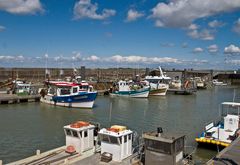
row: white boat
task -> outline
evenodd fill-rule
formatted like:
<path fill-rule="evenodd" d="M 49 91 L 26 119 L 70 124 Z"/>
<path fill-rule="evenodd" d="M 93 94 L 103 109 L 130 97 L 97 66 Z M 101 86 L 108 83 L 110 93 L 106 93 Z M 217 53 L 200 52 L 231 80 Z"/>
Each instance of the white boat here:
<path fill-rule="evenodd" d="M 148 86 L 141 85 L 139 84 L 135 84 L 131 81 L 127 82 L 128 81 L 122 81 L 122 80 L 118 82 L 117 85 L 110 90 L 110 96 L 121 96 L 126 97 L 143 98 L 147 98 L 149 94 L 150 87 Z"/>
<path fill-rule="evenodd" d="M 150 90 L 150 91 L 149 95 L 158 96 L 162 96 L 166 95 L 167 90 L 169 89 L 169 82 L 171 79 L 171 78 L 163 74 L 161 67 L 159 65 L 160 75 L 158 76 L 147 76 L 146 75 L 145 80 L 149 82 Z"/>
<path fill-rule="evenodd" d="M 228 83 L 223 83 L 223 82 L 216 80 L 218 79 L 213 79 L 212 81 L 213 85 L 218 86 L 226 86 L 227 84 Z"/>
<path fill-rule="evenodd" d="M 94 104 L 94 102 L 97 96 L 97 92 L 93 91 L 91 87 L 89 85 L 87 89 L 81 89 L 81 84 L 77 84 L 68 82 L 51 82 L 48 89 L 47 93 L 44 93 L 44 91 L 40 92 L 41 96 L 41 97 L 40 101 L 44 103 L 60 106 L 69 107 L 88 108 L 92 108 Z"/>
<path fill-rule="evenodd" d="M 170 88 L 175 89 L 181 89 L 182 85 L 181 80 L 179 79 L 175 79 L 171 81 L 170 84 Z"/>
<path fill-rule="evenodd" d="M 132 143 L 134 142 L 133 131 L 129 130 L 124 126 L 115 125 L 109 128 L 103 128 L 99 131 L 99 126 L 100 125 L 82 121 L 78 121 L 71 124 L 67 125 L 63 127 L 65 135 L 66 142 L 64 146 L 57 148 L 51 150 L 46 152 L 40 153 L 40 150 L 37 150 L 36 155 L 14 162 L 8 164 L 8 165 L 29 164 L 33 165 L 34 164 L 64 165 L 79 164 L 117 164 L 127 165 L 133 164 L 136 158 L 138 161 L 137 155 L 138 153 L 133 154 L 134 148 L 133 150 Z"/>
<path fill-rule="evenodd" d="M 204 144 L 208 146 L 214 145 L 215 146 L 225 147 L 229 146 L 232 141 L 238 136 L 240 132 L 239 133 L 240 128 L 239 123 L 240 107 L 240 103 L 232 102 L 223 102 L 221 105 L 221 120 L 216 124 L 213 123 L 215 122 L 212 122 L 205 126 L 205 130 L 200 136 L 194 140 L 200 144 Z"/>
<path fill-rule="evenodd" d="M 194 81 L 195 79 L 197 89 L 205 89 L 206 87 L 205 83 L 204 82 L 201 78 L 202 77 L 194 77 Z"/>

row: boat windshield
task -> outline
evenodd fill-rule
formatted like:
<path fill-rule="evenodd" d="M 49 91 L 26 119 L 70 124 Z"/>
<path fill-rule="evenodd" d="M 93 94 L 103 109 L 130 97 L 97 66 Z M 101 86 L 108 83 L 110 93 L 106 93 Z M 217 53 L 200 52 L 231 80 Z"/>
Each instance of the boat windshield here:
<path fill-rule="evenodd" d="M 60 95 L 70 95 L 71 93 L 71 87 L 61 87 L 63 88 L 59 88 L 60 92 Z"/>

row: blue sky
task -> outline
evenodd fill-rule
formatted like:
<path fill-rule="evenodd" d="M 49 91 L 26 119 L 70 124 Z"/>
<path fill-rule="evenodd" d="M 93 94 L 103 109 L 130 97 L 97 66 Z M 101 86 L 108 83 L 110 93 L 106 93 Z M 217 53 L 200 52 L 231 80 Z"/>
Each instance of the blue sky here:
<path fill-rule="evenodd" d="M 220 69 L 239 69 L 240 63 L 240 0 L 170 0 L 166 1 L 156 0 L 122 0 L 120 1 L 112 0 L 12 0 L 0 0 L 0 67 L 46 67 L 79 67 L 83 65 L 93 68 L 124 67 L 155 67 L 159 65 L 170 68 Z"/>

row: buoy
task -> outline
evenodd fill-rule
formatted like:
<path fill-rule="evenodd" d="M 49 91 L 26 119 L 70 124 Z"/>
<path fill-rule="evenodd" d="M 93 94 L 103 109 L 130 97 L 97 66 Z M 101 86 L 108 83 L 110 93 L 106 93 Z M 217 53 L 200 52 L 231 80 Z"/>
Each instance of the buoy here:
<path fill-rule="evenodd" d="M 65 151 L 66 152 L 70 154 L 77 152 L 76 151 L 74 146 L 71 145 L 67 146 L 67 147 Z"/>

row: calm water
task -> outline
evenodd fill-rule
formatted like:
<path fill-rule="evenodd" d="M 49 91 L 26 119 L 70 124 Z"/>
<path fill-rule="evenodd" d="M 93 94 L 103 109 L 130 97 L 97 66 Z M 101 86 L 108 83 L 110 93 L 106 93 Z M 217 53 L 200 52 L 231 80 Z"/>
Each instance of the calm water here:
<path fill-rule="evenodd" d="M 217 87 L 210 90 L 204 90 L 198 91 L 196 95 L 183 96 L 181 95 L 168 95 L 164 97 L 153 97 L 146 99 L 122 98 L 114 98 L 99 96 L 96 101 L 95 106 L 92 110 L 86 109 L 72 109 L 61 107 L 56 107 L 39 103 L 27 103 L 11 105 L 0 105 L 0 158 L 4 163 L 13 161 L 33 155 L 37 149 L 44 151 L 64 145 L 65 139 L 62 127 L 74 121 L 79 120 L 99 122 L 103 128 L 115 124 L 127 125 L 130 129 L 138 131 L 140 135 L 144 131 L 154 130 L 159 126 L 163 127 L 163 131 L 171 131 L 187 134 L 187 145 L 191 146 L 195 146 L 194 138 L 202 131 L 205 124 L 211 120 L 215 119 L 218 114 L 218 105 L 224 101 L 232 101 L 234 90 L 239 93 L 240 89 L 233 87 Z M 196 154 L 199 159 L 205 160 L 212 157 L 217 152 L 201 149 L 197 149 Z"/>

